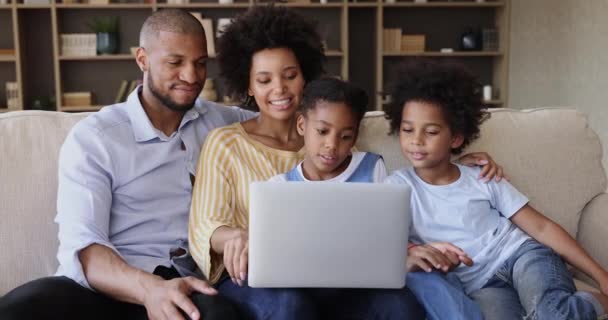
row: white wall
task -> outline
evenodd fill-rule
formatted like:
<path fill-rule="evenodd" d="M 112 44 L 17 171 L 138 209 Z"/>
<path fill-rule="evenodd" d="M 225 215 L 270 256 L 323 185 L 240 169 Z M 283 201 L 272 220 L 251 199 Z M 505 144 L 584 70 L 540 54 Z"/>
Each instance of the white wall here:
<path fill-rule="evenodd" d="M 608 8 L 608 0 L 512 0 L 511 17 L 509 100 L 509 108 L 527 108 L 537 106 L 571 106 L 587 113 L 592 127 L 599 135 L 603 143 L 604 157 L 603 162 L 604 168 L 608 170 Z"/>

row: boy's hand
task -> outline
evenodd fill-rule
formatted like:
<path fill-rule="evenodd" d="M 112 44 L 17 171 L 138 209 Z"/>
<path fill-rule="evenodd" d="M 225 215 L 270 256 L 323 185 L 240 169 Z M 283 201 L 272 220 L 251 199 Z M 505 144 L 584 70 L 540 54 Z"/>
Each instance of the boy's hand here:
<path fill-rule="evenodd" d="M 475 153 L 471 153 L 464 155 L 458 159 L 456 161 L 463 165 L 470 166 L 483 166 L 479 176 L 480 179 L 484 178 L 484 182 L 489 182 L 493 177 L 498 182 L 505 178 L 502 166 L 498 165 L 487 153 L 483 152 L 477 152 Z"/>

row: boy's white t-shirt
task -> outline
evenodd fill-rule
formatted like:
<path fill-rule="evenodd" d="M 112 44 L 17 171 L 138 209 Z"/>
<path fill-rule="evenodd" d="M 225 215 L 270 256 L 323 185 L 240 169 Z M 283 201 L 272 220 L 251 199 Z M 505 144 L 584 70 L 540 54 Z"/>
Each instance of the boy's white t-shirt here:
<path fill-rule="evenodd" d="M 353 152 L 351 161 L 345 171 L 333 178 L 322 181 L 325 182 L 344 182 L 349 179 L 358 167 L 363 159 L 366 153 L 364 152 Z M 373 182 L 381 182 L 387 177 L 387 172 L 385 164 L 381 157 L 376 163 L 373 173 Z M 285 182 L 287 181 L 286 174 L 282 174 L 272 177 L 267 181 L 274 181 Z M 307 179 L 304 175 L 302 169 L 302 161 L 297 166 L 297 171 L 306 182 L 316 182 Z"/>
<path fill-rule="evenodd" d="M 474 260 L 474 265 L 470 267 L 462 265 L 454 270 L 463 284 L 467 294 L 479 289 L 490 279 L 510 256 L 530 237 L 508 219 L 530 201 L 504 179 L 498 183 L 493 180 L 486 184 L 478 178 L 481 168 L 458 165 L 460 176 L 458 180 L 448 185 L 431 185 L 419 178 L 412 167 L 398 170 L 385 179 L 385 183 L 408 184 L 412 189 L 411 205 L 412 219 L 410 230 L 410 240 L 415 243 L 449 242 L 463 249 Z"/>

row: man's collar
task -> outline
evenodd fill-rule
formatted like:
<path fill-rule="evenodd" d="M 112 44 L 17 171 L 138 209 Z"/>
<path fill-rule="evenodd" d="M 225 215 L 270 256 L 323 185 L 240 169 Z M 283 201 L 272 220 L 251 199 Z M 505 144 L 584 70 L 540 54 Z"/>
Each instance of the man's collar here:
<path fill-rule="evenodd" d="M 145 111 L 139 98 L 139 94 L 143 88 L 140 84 L 128 97 L 126 103 L 127 112 L 132 126 L 135 139 L 138 142 L 145 142 L 156 138 L 165 139 L 159 134 L 161 132 L 155 128 Z M 194 106 L 184 114 L 178 130 L 181 129 L 191 121 L 206 113 L 208 111 L 208 107 L 202 100 L 197 99 Z"/>

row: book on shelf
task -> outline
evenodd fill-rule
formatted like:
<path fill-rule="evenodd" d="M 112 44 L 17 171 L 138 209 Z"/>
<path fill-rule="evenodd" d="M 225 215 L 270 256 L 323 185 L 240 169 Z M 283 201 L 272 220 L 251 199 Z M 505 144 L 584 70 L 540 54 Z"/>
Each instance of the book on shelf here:
<path fill-rule="evenodd" d="M 401 50 L 402 29 L 398 28 L 384 28 L 383 31 L 383 52 L 397 52 Z"/>
<path fill-rule="evenodd" d="M 127 80 L 122 80 L 118 91 L 114 101 L 114 103 L 119 103 L 125 101 L 127 96 L 126 91 L 127 93 L 127 88 L 129 84 L 129 81 Z"/>
<path fill-rule="evenodd" d="M 83 107 L 92 105 L 92 92 L 66 92 L 62 94 L 62 106 L 67 107 Z"/>
<path fill-rule="evenodd" d="M 216 55 L 215 48 L 214 40 L 213 25 L 212 20 L 207 18 L 203 18 L 201 12 L 190 12 L 202 25 L 205 32 L 206 40 L 207 50 L 209 57 L 213 57 Z"/>
<path fill-rule="evenodd" d="M 60 49 L 61 55 L 66 56 L 94 56 L 97 54 L 96 49 L 96 33 L 84 33 L 82 34 L 60 34 Z"/>
<path fill-rule="evenodd" d="M 131 80 L 129 84 L 129 86 L 126 92 L 125 99 L 125 101 L 128 96 L 128 95 L 132 93 L 139 84 L 142 84 L 142 81 L 140 80 Z"/>
<path fill-rule="evenodd" d="M 14 56 L 15 54 L 15 49 L 0 49 L 0 55 L 5 55 Z"/>
<path fill-rule="evenodd" d="M 18 109 L 22 106 L 21 105 L 19 97 L 19 87 L 17 82 L 6 82 L 6 90 L 7 108 L 10 110 L 14 110 Z"/>

